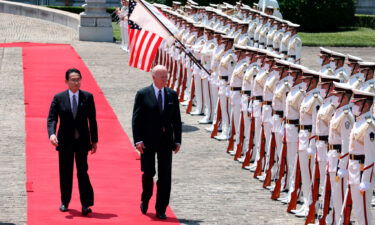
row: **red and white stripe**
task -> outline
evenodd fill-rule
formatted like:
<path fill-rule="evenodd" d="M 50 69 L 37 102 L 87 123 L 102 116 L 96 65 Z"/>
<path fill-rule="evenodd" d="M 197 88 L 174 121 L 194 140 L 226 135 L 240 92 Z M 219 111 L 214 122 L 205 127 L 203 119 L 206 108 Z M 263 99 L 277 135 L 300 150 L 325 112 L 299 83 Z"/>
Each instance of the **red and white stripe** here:
<path fill-rule="evenodd" d="M 137 29 L 129 29 L 129 48 L 130 52 L 129 65 L 133 67 L 138 68 L 147 72 L 150 71 L 153 62 L 157 52 L 158 48 L 163 40 L 164 39 L 155 34 L 144 29 L 139 30 Z"/>

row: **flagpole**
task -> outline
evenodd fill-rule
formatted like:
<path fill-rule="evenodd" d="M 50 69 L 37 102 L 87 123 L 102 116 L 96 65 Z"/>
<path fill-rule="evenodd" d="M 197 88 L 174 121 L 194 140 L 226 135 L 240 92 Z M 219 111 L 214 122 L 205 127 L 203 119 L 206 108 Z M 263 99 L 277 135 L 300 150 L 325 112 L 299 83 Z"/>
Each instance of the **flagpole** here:
<path fill-rule="evenodd" d="M 141 3 L 144 8 L 146 8 L 149 13 L 163 26 L 180 45 L 182 48 L 183 46 L 182 50 L 187 54 L 185 55 L 189 56 L 191 60 L 192 59 L 195 64 L 202 69 L 209 75 L 211 75 L 209 71 L 200 63 L 198 59 L 197 60 L 193 54 L 189 51 L 188 51 L 186 47 L 180 40 L 176 38 L 172 32 L 157 18 L 145 4 L 143 4 L 142 0 L 135 0 L 136 2 Z"/>

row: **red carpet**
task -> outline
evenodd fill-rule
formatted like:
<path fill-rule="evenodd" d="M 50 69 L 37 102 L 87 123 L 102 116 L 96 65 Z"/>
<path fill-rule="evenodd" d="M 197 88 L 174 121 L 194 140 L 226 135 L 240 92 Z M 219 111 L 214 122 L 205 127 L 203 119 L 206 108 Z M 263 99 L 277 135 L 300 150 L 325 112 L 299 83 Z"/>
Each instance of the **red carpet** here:
<path fill-rule="evenodd" d="M 127 135 L 123 130 L 116 116 L 87 67 L 76 52 L 70 45 L 56 44 L 13 43 L 9 44 L 0 44 L 0 47 L 23 47 L 24 86 L 26 122 L 26 141 L 27 209 L 27 220 L 29 225 L 93 224 L 179 224 L 172 210 L 168 209 L 167 214 L 170 218 L 166 221 L 160 221 L 155 218 L 154 202 L 155 196 L 150 203 L 148 215 L 142 215 L 139 208 L 141 187 L 141 181 L 140 162 Z M 94 212 L 88 217 L 82 217 L 80 213 L 80 204 L 76 177 L 74 177 L 73 197 L 69 207 L 69 212 L 61 213 L 58 209 L 60 202 L 57 153 L 49 141 L 46 126 L 46 119 L 48 114 L 49 106 L 54 94 L 66 89 L 64 81 L 65 71 L 73 66 L 81 71 L 83 78 L 81 88 L 94 94 L 97 110 L 97 118 L 99 130 L 99 141 L 97 154 L 89 155 L 89 172 L 95 195 L 95 204 L 92 208 Z"/>

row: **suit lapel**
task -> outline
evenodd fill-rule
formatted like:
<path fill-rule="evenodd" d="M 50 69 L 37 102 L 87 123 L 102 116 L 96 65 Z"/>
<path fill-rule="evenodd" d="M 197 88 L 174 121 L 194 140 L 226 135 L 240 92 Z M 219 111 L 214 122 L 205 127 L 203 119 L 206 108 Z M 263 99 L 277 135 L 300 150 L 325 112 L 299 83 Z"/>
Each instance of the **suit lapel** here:
<path fill-rule="evenodd" d="M 69 94 L 69 90 L 68 89 L 65 93 L 64 98 L 64 105 L 70 112 L 71 117 L 73 118 L 73 115 L 71 105 Z"/>
<path fill-rule="evenodd" d="M 163 113 L 164 113 L 166 112 L 168 108 L 168 103 L 169 99 L 170 95 L 169 97 L 169 92 L 167 88 L 165 86 L 164 91 L 164 108 Z"/>
<path fill-rule="evenodd" d="M 86 100 L 84 95 L 83 95 L 82 91 L 79 90 L 79 97 L 78 97 L 79 99 L 77 105 L 78 103 L 77 112 L 76 118 L 78 118 L 78 116 L 80 113 L 81 111 L 82 113 L 82 106 L 83 108 L 85 104 L 85 100 Z"/>
<path fill-rule="evenodd" d="M 149 95 L 152 103 L 154 107 L 158 107 L 157 99 L 155 93 L 153 86 L 152 84 L 149 88 Z"/>

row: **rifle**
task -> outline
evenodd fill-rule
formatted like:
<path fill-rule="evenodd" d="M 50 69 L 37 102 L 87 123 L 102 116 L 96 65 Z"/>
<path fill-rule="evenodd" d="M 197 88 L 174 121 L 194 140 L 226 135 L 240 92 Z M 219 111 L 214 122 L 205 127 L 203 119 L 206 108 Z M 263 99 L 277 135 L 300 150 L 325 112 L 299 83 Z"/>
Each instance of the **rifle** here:
<path fill-rule="evenodd" d="M 232 114 L 231 121 L 231 128 L 229 140 L 227 150 L 226 152 L 229 153 L 229 151 L 233 150 L 234 146 L 234 140 L 235 142 L 234 137 L 236 132 L 235 130 L 235 126 L 234 117 Z"/>
<path fill-rule="evenodd" d="M 219 96 L 218 101 L 216 108 L 216 120 L 213 125 L 213 129 L 211 133 L 211 136 L 209 137 L 213 138 L 217 135 L 218 131 L 219 124 L 221 123 L 221 109 L 220 98 Z"/>
<path fill-rule="evenodd" d="M 241 111 L 240 124 L 239 142 L 237 145 L 236 154 L 235 152 L 234 160 L 237 160 L 240 156 L 241 158 L 243 148 L 244 134 L 244 118 L 243 113 L 245 113 Z"/>
<path fill-rule="evenodd" d="M 195 90 L 195 86 L 194 77 L 192 77 L 192 83 L 190 91 L 190 97 L 187 108 L 186 109 L 186 113 L 189 114 L 191 112 L 193 103 L 194 96 L 195 94 L 194 95 Z"/>
<path fill-rule="evenodd" d="M 350 223 L 350 217 L 352 208 L 352 204 L 351 189 L 350 185 L 348 185 L 347 191 L 343 205 L 343 225 L 349 225 Z"/>
<path fill-rule="evenodd" d="M 308 214 L 306 218 L 305 225 L 312 223 L 315 223 L 316 211 L 316 203 L 318 199 L 319 195 L 320 176 L 319 164 L 317 160 L 317 155 L 315 158 L 315 159 L 314 180 L 312 184 L 312 201 L 310 205 L 309 206 L 309 210 Z"/>
<path fill-rule="evenodd" d="M 179 100 L 181 102 L 185 101 L 184 100 L 185 92 L 187 80 L 187 69 L 188 68 L 184 67 L 183 79 L 182 80 L 181 90 Z"/>
<path fill-rule="evenodd" d="M 244 168 L 250 165 L 250 162 L 252 158 L 253 152 L 254 142 L 255 126 L 255 119 L 252 114 L 251 117 L 251 121 L 249 139 L 249 143 L 247 152 L 246 152 L 244 161 L 242 165 L 242 168 Z"/>
<path fill-rule="evenodd" d="M 275 138 L 275 134 L 276 133 L 272 132 L 270 148 L 269 164 L 268 168 L 266 172 L 266 176 L 264 181 L 263 184 L 263 188 L 265 188 L 271 185 L 272 175 L 272 169 L 274 165 L 275 161 L 276 142 Z"/>
<path fill-rule="evenodd" d="M 262 123 L 261 128 L 261 134 L 260 145 L 260 149 L 259 153 L 260 155 L 259 160 L 255 163 L 257 163 L 256 169 L 253 177 L 256 178 L 262 174 L 263 165 L 262 164 L 262 160 L 264 159 L 265 155 L 265 140 L 264 127 Z"/>
<path fill-rule="evenodd" d="M 326 225 L 326 218 L 329 212 L 330 208 L 331 189 L 331 184 L 328 170 L 327 170 L 325 182 L 324 203 L 323 201 L 323 212 L 321 217 L 319 220 L 319 224 L 322 225 Z"/>
<path fill-rule="evenodd" d="M 301 173 L 300 168 L 299 155 L 297 151 L 297 159 L 296 157 L 297 163 L 296 168 L 295 179 L 295 183 L 293 192 L 291 194 L 291 199 L 288 205 L 287 212 L 291 212 L 291 211 L 296 209 L 298 198 L 298 192 L 300 188 L 301 184 Z"/>
<path fill-rule="evenodd" d="M 286 166 L 287 148 L 286 139 L 286 135 L 284 134 L 283 140 L 283 144 L 280 166 L 279 170 L 279 174 L 278 178 L 275 183 L 275 187 L 272 193 L 271 198 L 271 199 L 276 200 L 280 197 L 281 187 L 281 183 L 285 173 Z M 286 133 L 286 132 L 287 131 L 283 132 Z"/>

